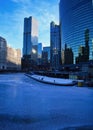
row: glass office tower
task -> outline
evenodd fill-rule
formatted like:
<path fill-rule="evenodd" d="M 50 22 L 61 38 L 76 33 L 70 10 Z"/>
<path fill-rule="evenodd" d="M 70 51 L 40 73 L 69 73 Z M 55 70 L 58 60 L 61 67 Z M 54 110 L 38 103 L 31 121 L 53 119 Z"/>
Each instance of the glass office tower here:
<path fill-rule="evenodd" d="M 88 30 L 89 30 L 89 43 L 88 41 L 89 47 L 89 59 L 93 59 L 93 4 L 92 0 L 60 0 L 59 6 L 60 18 L 61 34 L 61 41 L 62 47 L 63 49 L 65 44 L 67 44 L 71 49 L 72 47 L 72 49 L 74 53 L 74 62 L 75 64 L 75 59 L 78 55 L 79 54 L 79 50 L 80 46 L 84 47 L 86 43 L 85 38 L 86 40 L 85 35 L 85 31 Z"/>
<path fill-rule="evenodd" d="M 43 47 L 43 51 L 48 53 L 48 60 L 50 63 L 50 47 L 48 45 L 47 47 Z"/>
<path fill-rule="evenodd" d="M 60 32 L 60 26 L 55 24 L 56 23 L 52 22 L 50 24 L 50 64 L 52 69 L 55 70 L 59 70 L 61 63 L 61 47 Z"/>
<path fill-rule="evenodd" d="M 33 48 L 33 46 L 38 44 L 38 25 L 37 20 L 35 20 L 32 16 L 28 18 L 24 18 L 24 27 L 23 42 L 23 55 L 31 55 Z"/>
<path fill-rule="evenodd" d="M 42 43 L 38 43 L 38 58 L 40 58 L 41 60 L 42 56 Z"/>
<path fill-rule="evenodd" d="M 24 18 L 24 26 L 23 41 L 23 50 L 22 65 L 22 69 L 25 70 L 29 70 L 35 68 L 33 67 L 37 64 L 37 60 L 38 56 L 37 58 L 38 48 L 37 50 L 38 42 L 38 23 L 36 19 L 35 20 L 32 16 L 28 18 Z"/>

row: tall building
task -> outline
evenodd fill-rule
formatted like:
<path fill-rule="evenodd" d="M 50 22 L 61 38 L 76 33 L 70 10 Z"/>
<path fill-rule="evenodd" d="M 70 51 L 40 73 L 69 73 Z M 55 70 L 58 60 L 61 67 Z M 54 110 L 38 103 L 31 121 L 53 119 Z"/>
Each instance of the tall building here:
<path fill-rule="evenodd" d="M 33 45 L 32 47 L 31 60 L 33 60 L 37 65 L 38 53 L 38 45 Z"/>
<path fill-rule="evenodd" d="M 42 58 L 42 43 L 38 43 L 38 58 Z"/>
<path fill-rule="evenodd" d="M 56 23 L 52 22 L 50 24 L 50 65 L 53 70 L 58 70 L 60 66 L 61 62 L 61 48 L 60 33 L 60 26 L 55 24 Z"/>
<path fill-rule="evenodd" d="M 64 57 L 64 64 L 73 64 L 73 53 L 72 49 L 67 47 L 67 44 L 65 44 Z M 68 57 L 69 57 L 69 58 L 68 59 Z"/>
<path fill-rule="evenodd" d="M 89 59 L 91 60 L 93 58 L 92 53 L 93 55 L 93 0 L 60 0 L 59 7 L 60 18 L 61 34 L 61 40 L 62 48 L 64 48 L 65 43 L 68 43 L 68 46 L 73 49 L 74 55 L 74 62 L 75 64 L 75 59 L 78 55 L 78 47 L 80 46 L 84 46 L 86 41 L 85 42 L 85 37 L 84 33 L 87 28 L 89 31 L 89 37 L 88 42 L 89 40 L 88 44 L 90 52 L 89 53 Z M 88 53 L 88 50 L 87 51 Z"/>
<path fill-rule="evenodd" d="M 42 51 L 42 65 L 48 66 L 48 52 Z"/>
<path fill-rule="evenodd" d="M 38 65 L 41 65 L 42 63 L 42 43 L 38 43 Z"/>
<path fill-rule="evenodd" d="M 43 51 L 48 53 L 48 61 L 50 64 L 50 46 L 46 46 L 48 47 L 43 47 Z"/>
<path fill-rule="evenodd" d="M 37 45 L 38 43 L 38 25 L 37 20 L 35 20 L 32 16 L 28 18 L 24 18 L 24 27 L 23 42 L 23 56 L 26 55 L 31 55 L 32 53 L 32 51 L 33 45 Z"/>
<path fill-rule="evenodd" d="M 38 49 L 37 50 L 38 42 L 38 23 L 36 19 L 35 20 L 32 16 L 28 18 L 24 18 L 24 26 L 23 41 L 23 51 L 22 64 L 22 68 L 27 70 L 31 68 L 32 65 L 33 67 L 33 63 L 35 65 L 37 64 L 37 60 L 38 56 L 37 58 L 38 51 L 37 53 Z"/>

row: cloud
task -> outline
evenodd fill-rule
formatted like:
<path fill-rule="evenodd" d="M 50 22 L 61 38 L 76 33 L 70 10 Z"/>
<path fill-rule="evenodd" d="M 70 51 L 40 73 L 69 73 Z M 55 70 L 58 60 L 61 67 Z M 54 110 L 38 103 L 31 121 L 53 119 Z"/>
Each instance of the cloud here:
<path fill-rule="evenodd" d="M 30 3 L 31 0 L 11 0 L 12 2 L 19 3 L 24 3 L 22 4 Z"/>
<path fill-rule="evenodd" d="M 50 22 L 53 21 L 58 24 L 58 10 L 57 12 L 58 8 L 58 3 L 54 0 L 55 2 L 55 4 L 51 3 L 47 0 L 43 1 L 45 0 L 37 1 L 39 0 L 33 0 L 33 2 L 30 0 L 11 0 L 13 3 L 17 5 L 17 7 L 12 13 L 11 15 L 11 12 L 10 12 L 3 14 L 2 12 L 2 14 L 0 13 L 3 16 L 0 16 L 0 19 L 3 18 L 4 24 L 4 25 L 6 25 L 1 28 L 5 31 L 3 31 L 9 42 L 12 42 L 9 44 L 13 44 L 13 46 L 22 48 L 23 44 L 23 27 L 24 17 L 28 17 L 31 16 L 35 17 L 38 21 L 39 25 L 39 42 L 41 42 L 45 45 L 49 45 L 50 41 Z M 51 8 L 52 6 L 52 10 Z"/>

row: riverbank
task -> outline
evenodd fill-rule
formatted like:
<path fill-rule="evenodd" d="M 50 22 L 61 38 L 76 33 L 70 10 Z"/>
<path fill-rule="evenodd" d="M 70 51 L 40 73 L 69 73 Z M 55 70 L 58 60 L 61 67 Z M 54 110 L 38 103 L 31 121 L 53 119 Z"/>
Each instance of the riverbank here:
<path fill-rule="evenodd" d="M 66 79 L 60 78 L 56 78 L 45 76 L 38 75 L 34 74 L 27 74 L 25 75 L 35 80 L 43 83 L 56 85 L 65 86 L 73 86 L 77 84 L 77 81 L 76 80 Z"/>

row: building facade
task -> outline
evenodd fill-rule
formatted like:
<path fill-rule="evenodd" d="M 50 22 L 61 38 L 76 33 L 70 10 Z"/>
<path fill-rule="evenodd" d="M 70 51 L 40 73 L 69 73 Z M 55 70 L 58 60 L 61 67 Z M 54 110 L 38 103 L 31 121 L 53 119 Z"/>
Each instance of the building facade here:
<path fill-rule="evenodd" d="M 85 46 L 79 46 L 78 56 L 77 56 L 75 60 L 76 60 L 76 63 L 87 62 L 89 61 L 89 30 L 87 28 L 85 31 Z"/>
<path fill-rule="evenodd" d="M 67 44 L 65 44 L 64 57 L 64 63 L 62 64 L 73 64 L 73 53 L 72 49 L 67 47 Z M 69 58 L 68 59 L 68 57 L 69 57 Z"/>
<path fill-rule="evenodd" d="M 42 65 L 48 66 L 48 52 L 44 51 L 42 51 Z"/>
<path fill-rule="evenodd" d="M 38 65 L 41 65 L 42 63 L 42 43 L 38 43 Z"/>
<path fill-rule="evenodd" d="M 24 18 L 24 26 L 23 41 L 23 51 L 22 64 L 22 68 L 26 70 L 30 69 L 31 67 L 32 69 L 33 63 L 34 61 L 34 64 L 37 64 L 38 60 L 37 62 L 38 57 L 37 53 L 38 55 L 38 48 L 37 50 L 38 42 L 38 23 L 36 19 L 31 16 L 32 17 L 26 18 Z"/>
<path fill-rule="evenodd" d="M 48 63 L 50 63 L 50 47 L 48 45 L 47 47 L 43 47 L 43 51 L 48 53 Z"/>
<path fill-rule="evenodd" d="M 55 24 L 56 23 L 52 22 L 50 24 L 50 65 L 53 70 L 58 70 L 61 64 L 61 48 L 60 33 L 60 26 Z"/>
<path fill-rule="evenodd" d="M 40 58 L 41 60 L 42 56 L 42 43 L 38 43 L 38 58 Z"/>
<path fill-rule="evenodd" d="M 7 45 L 7 53 L 6 62 L 7 70 L 20 70 L 21 68 L 21 50 L 19 49 L 15 49 Z"/>
<path fill-rule="evenodd" d="M 0 70 L 5 69 L 6 69 L 7 66 L 6 65 L 7 51 L 7 41 L 4 39 L 6 38 L 0 37 Z"/>
<path fill-rule="evenodd" d="M 7 42 L 4 38 L 0 37 L 0 70 L 20 70 L 21 68 L 21 50 L 19 49 L 15 49 L 9 46 L 8 46 Z"/>
<path fill-rule="evenodd" d="M 26 55 L 31 55 L 33 46 L 38 44 L 38 23 L 36 19 L 35 20 L 32 16 L 28 18 L 24 18 L 24 26 L 23 41 L 23 56 Z"/>
<path fill-rule="evenodd" d="M 61 40 L 62 48 L 64 48 L 66 42 L 71 49 L 72 47 L 72 49 L 74 53 L 74 62 L 75 64 L 75 59 L 78 55 L 78 50 L 79 46 L 84 46 L 86 44 L 84 32 L 88 29 L 89 31 L 89 44 L 88 42 L 89 48 L 89 60 L 93 59 L 93 2 L 92 2 L 93 0 L 60 0 L 59 7 L 60 18 L 61 34 Z"/>

